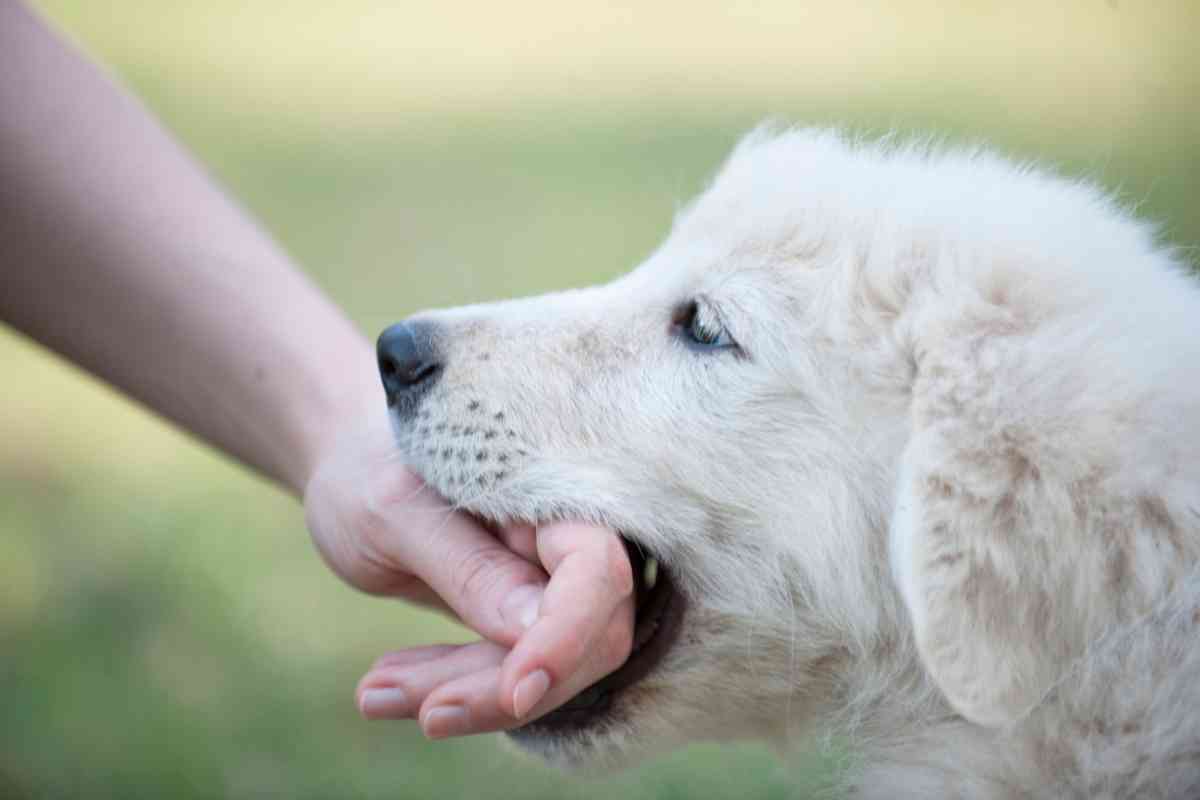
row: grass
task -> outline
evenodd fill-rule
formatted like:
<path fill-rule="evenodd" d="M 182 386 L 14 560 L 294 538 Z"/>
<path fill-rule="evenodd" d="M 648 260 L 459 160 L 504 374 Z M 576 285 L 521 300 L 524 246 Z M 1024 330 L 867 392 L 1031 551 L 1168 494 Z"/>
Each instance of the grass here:
<path fill-rule="evenodd" d="M 511 4 L 274 3 L 42 0 L 44 11 L 117 71 L 370 333 L 421 307 L 541 291 L 604 279 L 629 268 L 654 247 L 678 206 L 700 187 L 740 132 L 762 119 L 932 132 L 956 141 L 980 139 L 1100 181 L 1125 197 L 1184 247 L 1200 243 L 1200 109 L 1200 58 L 1188 40 L 1200 16 L 1193 3 L 1063 2 L 989 11 L 981 4 L 747 4 L 561 5 L 542 0 Z M 806 777 L 826 772 L 808 760 L 786 766 L 758 746 L 698 746 L 616 777 L 581 782 L 514 758 L 493 738 L 430 745 L 409 725 L 367 725 L 355 716 L 349 694 L 360 670 L 382 650 L 429 640 L 462 640 L 464 632 L 431 615 L 352 593 L 320 566 L 292 501 L 12 334 L 0 331 L 0 361 L 5 377 L 0 424 L 0 797 L 581 797 L 804 797 Z"/>

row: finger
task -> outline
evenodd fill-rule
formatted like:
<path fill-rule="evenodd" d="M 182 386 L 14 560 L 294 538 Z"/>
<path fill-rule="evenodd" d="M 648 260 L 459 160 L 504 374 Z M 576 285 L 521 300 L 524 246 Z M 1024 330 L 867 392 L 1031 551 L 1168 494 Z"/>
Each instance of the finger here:
<path fill-rule="evenodd" d="M 497 669 L 508 650 L 490 642 L 480 641 L 464 645 L 417 648 L 405 659 L 383 658 L 360 680 L 356 693 L 357 704 L 362 715 L 369 719 L 394 719 L 414 717 L 428 695 L 437 688 L 465 676 L 489 669 Z"/>
<path fill-rule="evenodd" d="M 536 539 L 536 529 L 533 525 L 525 523 L 515 523 L 498 528 L 497 535 L 506 547 L 532 563 L 540 565 Z"/>
<path fill-rule="evenodd" d="M 503 730 L 520 724 L 500 708 L 497 701 L 501 667 L 497 666 L 470 674 L 439 687 L 426 698 L 418 713 L 418 720 L 423 732 L 428 738 L 437 739 Z"/>
<path fill-rule="evenodd" d="M 458 620 L 458 614 L 421 579 L 414 575 L 398 575 L 387 582 L 386 586 L 379 589 L 377 593 L 381 595 L 401 598 L 412 603 L 424 606 L 428 609 L 445 613 Z"/>
<path fill-rule="evenodd" d="M 587 647 L 575 670 L 560 680 L 550 679 L 552 666 L 533 669 L 513 684 L 510 692 L 506 681 L 508 665 L 502 665 L 502 683 L 498 697 L 506 713 L 510 713 L 523 724 L 555 709 L 620 667 L 629 656 L 633 634 L 634 600 L 629 596 L 618 605 L 608 623 Z M 534 649 L 542 646 L 535 640 L 529 646 Z M 564 675 L 569 665 L 562 668 Z"/>
<path fill-rule="evenodd" d="M 500 702 L 506 694 L 500 690 L 502 676 L 499 662 L 493 667 L 468 673 L 439 685 L 426 696 L 417 714 L 424 733 L 431 738 L 443 738 L 476 734 L 509 729 L 523 724 L 553 710 L 584 690 L 611 669 L 601 661 L 589 663 L 566 680 L 549 689 L 542 699 L 520 719 L 515 718 Z M 628 598 L 622 605 L 629 605 L 628 609 L 619 608 L 608 629 L 620 632 L 625 627 L 617 615 L 632 611 L 632 598 Z"/>
<path fill-rule="evenodd" d="M 367 674 L 389 667 L 399 667 L 439 658 L 458 650 L 462 645 L 445 644 L 447 645 L 435 645 L 407 648 L 386 653 L 375 660 L 369 670 Z"/>
<path fill-rule="evenodd" d="M 398 570 L 416 575 L 450 606 L 466 624 L 490 640 L 510 646 L 535 619 L 547 577 L 543 569 L 509 550 L 502 542 L 469 516 L 452 511 L 433 491 L 420 491 L 425 486 L 410 470 L 391 469 L 373 503 L 383 523 L 372 535 L 373 546 L 379 555 Z"/>
<path fill-rule="evenodd" d="M 537 622 L 521 636 L 503 663 L 499 699 L 502 708 L 514 718 L 524 718 L 536 708 L 547 710 L 546 704 L 552 696 L 562 702 L 571 697 L 570 688 L 580 689 L 623 664 L 632 646 L 634 615 L 632 567 L 619 537 L 611 530 L 574 523 L 559 523 L 539 529 L 537 539 L 540 558 L 551 574 Z"/>

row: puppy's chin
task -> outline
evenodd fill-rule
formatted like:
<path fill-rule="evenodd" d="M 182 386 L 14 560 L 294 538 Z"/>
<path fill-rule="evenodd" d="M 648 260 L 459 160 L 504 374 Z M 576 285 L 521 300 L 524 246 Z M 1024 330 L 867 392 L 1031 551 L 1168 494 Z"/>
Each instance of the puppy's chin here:
<path fill-rule="evenodd" d="M 614 770 L 622 770 L 635 766 L 646 759 L 645 751 L 637 746 L 639 739 L 632 726 L 614 724 L 607 727 L 589 731 L 578 731 L 571 733 L 546 733 L 527 725 L 507 732 L 504 738 L 514 750 L 525 756 L 535 758 L 557 769 L 584 777 L 600 778 Z"/>
<path fill-rule="evenodd" d="M 615 698 L 606 712 L 597 716 L 588 724 L 571 727 L 540 725 L 536 722 L 506 732 L 505 739 L 513 750 L 546 763 L 550 766 L 586 778 L 604 778 L 614 772 L 635 767 L 653 758 L 685 745 L 696 737 L 668 722 L 671 703 L 654 690 L 633 688 Z"/>

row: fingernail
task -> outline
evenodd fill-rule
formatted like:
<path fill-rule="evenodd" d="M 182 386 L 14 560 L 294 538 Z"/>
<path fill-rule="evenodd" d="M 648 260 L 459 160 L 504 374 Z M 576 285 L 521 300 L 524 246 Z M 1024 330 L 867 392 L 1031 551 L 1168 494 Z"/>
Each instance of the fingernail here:
<path fill-rule="evenodd" d="M 436 707 L 428 712 L 421 723 L 422 729 L 426 737 L 432 739 L 439 739 L 469 733 L 469 719 L 466 709 L 460 706 L 443 706 Z"/>
<path fill-rule="evenodd" d="M 407 699 L 403 691 L 398 688 L 376 688 L 363 691 L 360 701 L 360 711 L 364 717 L 369 719 L 378 718 L 392 718 L 408 716 L 407 710 L 408 708 Z"/>
<path fill-rule="evenodd" d="M 542 596 L 544 591 L 543 586 L 530 584 L 518 587 L 510 592 L 502 605 L 501 614 L 508 623 L 518 625 L 524 629 L 530 628 L 537 620 Z"/>
<path fill-rule="evenodd" d="M 519 681 L 516 686 L 513 693 L 513 703 L 515 714 L 518 719 L 526 716 L 529 712 L 546 694 L 550 687 L 550 677 L 544 670 L 539 669 Z"/>

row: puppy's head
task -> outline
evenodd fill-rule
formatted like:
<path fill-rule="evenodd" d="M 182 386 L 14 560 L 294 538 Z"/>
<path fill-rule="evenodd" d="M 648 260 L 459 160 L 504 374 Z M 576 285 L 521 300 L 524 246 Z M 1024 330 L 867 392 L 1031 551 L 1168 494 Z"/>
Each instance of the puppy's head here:
<path fill-rule="evenodd" d="M 653 558 L 658 574 L 639 591 L 637 649 L 627 666 L 561 709 L 512 733 L 519 742 L 560 761 L 619 760 L 690 739 L 778 733 L 827 701 L 831 674 L 845 653 L 844 628 L 872 629 L 883 601 L 858 590 L 867 571 L 881 574 L 878 532 L 887 477 L 874 456 L 889 435 L 887 424 L 868 429 L 856 422 L 876 401 L 848 388 L 848 366 L 834 361 L 808 268 L 831 256 L 827 230 L 804 225 L 803 204 L 789 202 L 792 177 L 773 173 L 751 140 L 740 149 L 710 192 L 679 218 L 668 241 L 639 268 L 609 285 L 533 298 L 421 314 L 384 332 L 378 348 L 398 443 L 415 469 L 454 505 L 495 523 L 580 519 L 603 523 L 621 532 L 639 569 Z M 849 604 L 822 588 L 840 581 L 855 599 Z M 817 137 L 809 146 L 833 147 L 833 137 Z"/>
<path fill-rule="evenodd" d="M 1003 639 L 988 639 L 974 652 L 956 630 L 987 630 L 924 613 L 912 573 L 914 537 L 941 530 L 902 484 L 902 460 L 930 418 L 921 387 L 945 389 L 972 425 L 973 356 L 951 368 L 930 347 L 994 341 L 1091 295 L 1087 250 L 1060 231 L 1111 216 L 1092 194 L 1027 175 L 996 159 L 972 153 L 935 159 L 919 149 L 853 146 L 830 132 L 754 133 L 740 145 L 708 191 L 681 215 L 661 248 L 636 270 L 611 284 L 547 296 L 422 314 L 387 331 L 379 343 L 397 443 L 424 479 L 457 506 L 494 523 L 581 519 L 605 524 L 622 533 L 640 566 L 655 560 L 639 598 L 637 650 L 624 668 L 550 715 L 513 732 L 518 741 L 560 762 L 619 761 L 689 739 L 779 735 L 796 731 L 848 701 L 840 676 L 853 664 L 883 652 L 910 651 L 909 605 L 928 667 L 951 701 L 967 709 L 963 664 L 938 662 L 939 654 L 985 659 Z M 1105 247 L 1145 248 L 1140 232 L 1118 226 L 1105 231 Z M 903 600 L 890 575 L 888 527 L 900 516 L 890 552 L 903 583 Z M 1025 673 L 990 674 L 1001 694 Z M 1066 275 L 1039 270 L 1038 259 L 1069 268 Z M 960 368 L 961 386 L 938 380 Z M 990 609 L 1005 601 L 998 595 L 982 597 Z M 893 513 L 897 491 L 910 505 Z M 961 570 L 966 561 L 928 561 Z M 971 598 L 938 607 L 966 608 Z M 966 327 L 947 323 L 946 308 Z M 961 441 L 980 440 L 964 428 Z"/>

